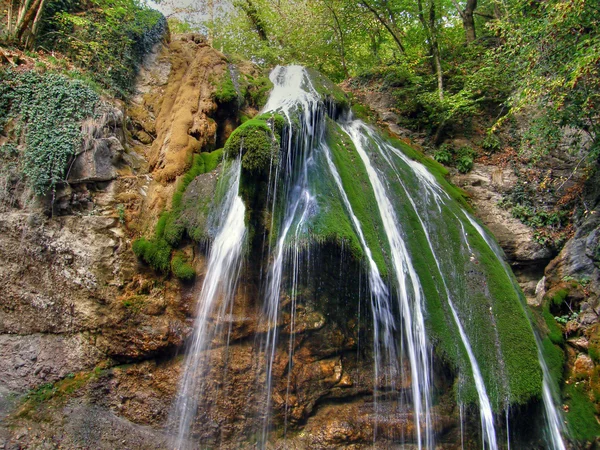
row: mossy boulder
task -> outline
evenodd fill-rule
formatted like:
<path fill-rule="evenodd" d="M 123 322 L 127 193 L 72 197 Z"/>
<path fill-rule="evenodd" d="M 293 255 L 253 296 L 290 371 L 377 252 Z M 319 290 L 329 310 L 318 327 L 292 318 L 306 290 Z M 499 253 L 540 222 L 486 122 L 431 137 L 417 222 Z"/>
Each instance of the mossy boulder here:
<path fill-rule="evenodd" d="M 251 174 L 255 174 L 268 172 L 269 168 L 277 165 L 279 159 L 280 141 L 280 134 L 284 125 L 284 119 L 280 115 L 267 113 L 245 122 L 232 133 L 225 145 L 225 152 L 230 157 L 235 157 L 241 154 L 242 158 L 242 169 Z"/>

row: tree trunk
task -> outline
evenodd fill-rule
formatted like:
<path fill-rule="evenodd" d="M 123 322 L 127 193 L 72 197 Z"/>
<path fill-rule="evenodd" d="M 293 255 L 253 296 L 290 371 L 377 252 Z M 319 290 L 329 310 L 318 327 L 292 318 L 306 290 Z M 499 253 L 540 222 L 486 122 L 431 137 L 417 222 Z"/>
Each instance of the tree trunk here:
<path fill-rule="evenodd" d="M 400 33 L 393 24 L 391 24 L 380 15 L 375 8 L 370 5 L 366 0 L 362 0 L 361 3 L 374 14 L 375 18 L 383 25 L 393 38 L 396 43 L 402 54 L 405 54 L 405 49 L 401 41 L 400 37 Z"/>
<path fill-rule="evenodd" d="M 466 6 L 463 12 L 462 20 L 465 31 L 465 36 L 467 44 L 474 42 L 476 38 L 476 34 L 474 18 L 474 12 L 477 5 L 477 0 L 467 0 Z"/>
<path fill-rule="evenodd" d="M 19 24 L 17 26 L 15 32 L 15 36 L 17 41 L 21 41 L 22 38 L 30 23 L 34 18 L 37 14 L 40 7 L 41 0 L 34 0 L 34 2 L 28 10 L 27 10 Z"/>
<path fill-rule="evenodd" d="M 443 93 L 443 76 L 441 63 L 441 59 L 437 37 L 436 20 L 435 5 L 434 0 L 430 0 L 429 22 L 431 38 L 432 56 L 434 60 L 435 68 L 437 77 L 438 91 L 440 101 L 442 101 L 444 96 Z"/>
<path fill-rule="evenodd" d="M 474 42 L 476 38 L 476 34 L 474 18 L 474 13 L 477 6 L 477 0 L 467 0 L 465 8 L 463 11 L 457 1 L 458 0 L 452 0 L 458 12 L 461 17 L 463 23 L 463 27 L 465 31 L 465 39 L 467 44 Z"/>
<path fill-rule="evenodd" d="M 437 38 L 436 20 L 435 5 L 434 0 L 430 0 L 428 21 L 425 19 L 422 0 L 417 0 L 418 12 L 419 21 L 420 21 L 424 28 L 430 51 L 432 71 L 435 72 L 437 77 L 438 93 L 440 100 L 443 100 L 443 76 L 440 53 Z"/>
<path fill-rule="evenodd" d="M 341 62 L 345 77 L 348 78 L 349 76 L 347 68 L 345 54 L 346 54 L 345 49 L 345 44 L 343 30 L 341 24 L 337 15 L 334 8 L 326 0 L 324 3 L 327 8 L 331 13 L 333 17 L 335 24 L 335 29 L 339 37 L 340 43 L 340 52 Z"/>

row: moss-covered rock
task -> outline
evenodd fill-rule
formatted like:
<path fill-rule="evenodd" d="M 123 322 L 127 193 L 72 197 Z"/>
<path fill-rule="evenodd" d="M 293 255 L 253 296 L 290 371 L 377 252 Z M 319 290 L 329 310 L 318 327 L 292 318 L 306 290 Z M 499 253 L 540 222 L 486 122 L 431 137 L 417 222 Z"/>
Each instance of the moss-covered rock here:
<path fill-rule="evenodd" d="M 312 85 L 315 89 L 322 97 L 325 102 L 333 106 L 335 111 L 330 111 L 334 117 L 337 117 L 337 112 L 347 111 L 350 107 L 350 104 L 347 96 L 343 91 L 343 90 L 336 85 L 330 80 L 319 72 L 309 68 L 307 69 Z"/>
<path fill-rule="evenodd" d="M 280 134 L 285 122 L 280 115 L 267 113 L 245 122 L 232 133 L 225 145 L 225 151 L 230 157 L 234 157 L 240 154 L 242 155 L 242 169 L 251 174 L 263 173 L 268 171 L 270 167 L 276 166 L 279 160 L 280 140 Z"/>

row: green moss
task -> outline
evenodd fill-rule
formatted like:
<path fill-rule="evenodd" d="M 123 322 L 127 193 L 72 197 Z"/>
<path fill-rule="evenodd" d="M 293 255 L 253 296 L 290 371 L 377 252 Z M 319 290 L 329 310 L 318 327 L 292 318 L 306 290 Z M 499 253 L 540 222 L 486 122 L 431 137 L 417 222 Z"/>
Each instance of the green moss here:
<path fill-rule="evenodd" d="M 137 257 L 145 262 L 154 269 L 165 273 L 169 271 L 172 247 L 163 239 L 158 239 L 148 240 L 144 238 L 139 238 L 133 242 L 132 246 L 133 250 Z"/>
<path fill-rule="evenodd" d="M 183 281 L 190 281 L 194 279 L 196 275 L 195 271 L 192 266 L 188 263 L 186 258 L 184 254 L 180 252 L 176 252 L 173 257 L 171 261 L 171 269 L 173 274 L 178 278 Z"/>
<path fill-rule="evenodd" d="M 238 100 L 239 96 L 232 79 L 229 70 L 226 70 L 222 78 L 216 88 L 215 92 L 213 93 L 213 97 L 217 103 L 224 104 L 233 102 Z"/>
<path fill-rule="evenodd" d="M 218 165 L 221 161 L 223 156 L 224 149 L 217 149 L 212 152 L 208 153 L 205 152 L 201 153 L 201 156 L 204 161 L 204 171 L 200 173 L 207 173 L 215 170 Z"/>
<path fill-rule="evenodd" d="M 331 102 L 339 109 L 344 110 L 349 108 L 349 102 L 348 98 L 341 88 L 336 85 L 330 80 L 319 72 L 313 69 L 307 68 L 307 71 L 313 86 L 318 93 L 327 101 Z"/>
<path fill-rule="evenodd" d="M 364 164 L 348 135 L 340 130 L 338 125 L 328 118 L 326 136 L 326 140 L 331 152 L 333 161 L 340 176 L 344 190 L 347 195 L 353 211 L 360 223 L 367 245 L 370 249 L 374 260 L 383 276 L 388 273 L 384 252 L 389 253 L 389 247 L 374 193 Z M 353 231 L 350 239 L 357 239 Z"/>
<path fill-rule="evenodd" d="M 558 306 L 562 305 L 564 301 L 568 296 L 569 294 L 569 290 L 565 288 L 557 291 L 552 297 L 551 301 L 553 305 Z"/>
<path fill-rule="evenodd" d="M 561 345 L 564 343 L 564 339 L 563 332 L 561 328 L 556 321 L 554 317 L 549 310 L 549 306 L 546 302 L 542 307 L 542 316 L 545 322 L 548 329 L 548 337 L 554 344 Z"/>
<path fill-rule="evenodd" d="M 23 403 L 15 415 L 18 417 L 27 417 L 31 418 L 36 411 L 43 405 L 52 401 L 64 402 L 68 396 L 82 388 L 92 377 L 96 376 L 95 372 L 82 372 L 75 374 L 69 374 L 59 381 L 52 383 L 46 383 L 32 390 L 26 395 Z"/>
<path fill-rule="evenodd" d="M 268 77 L 253 77 L 249 75 L 245 75 L 244 77 L 246 84 L 246 98 L 250 104 L 260 110 L 267 102 L 269 93 L 274 86 Z"/>
<path fill-rule="evenodd" d="M 600 435 L 600 426 L 595 416 L 596 410 L 585 389 L 585 383 L 574 383 L 565 385 L 563 396 L 568 406 L 568 411 L 565 415 L 568 427 L 571 437 L 578 441 L 583 442 L 587 441 L 592 442 Z"/>
<path fill-rule="evenodd" d="M 145 295 L 134 295 L 127 298 L 122 301 L 123 307 L 133 313 L 140 313 L 146 304 L 147 298 Z"/>
<path fill-rule="evenodd" d="M 386 138 L 389 143 L 400 150 L 409 158 L 422 164 L 427 168 L 429 172 L 433 174 L 437 181 L 449 196 L 456 201 L 468 211 L 472 213 L 472 209 L 467 201 L 468 195 L 466 192 L 456 186 L 452 185 L 446 178 L 449 174 L 448 170 L 441 164 L 425 155 L 420 151 L 413 147 L 398 139 L 388 135 Z"/>
<path fill-rule="evenodd" d="M 557 345 L 553 343 L 549 337 L 543 339 L 541 347 L 543 356 L 552 377 L 557 386 L 562 384 L 563 379 L 565 356 L 563 350 Z"/>
<path fill-rule="evenodd" d="M 279 152 L 279 145 L 280 137 L 279 133 L 283 126 L 283 118 L 277 114 L 264 114 L 256 118 L 249 120 L 237 128 L 230 136 L 225 145 L 225 152 L 232 157 L 242 152 L 242 168 L 249 173 L 256 173 L 268 171 L 270 166 L 278 164 Z"/>
<path fill-rule="evenodd" d="M 363 105 L 358 103 L 354 103 L 351 108 L 354 116 L 357 118 L 366 122 L 375 122 L 374 115 L 373 111 L 369 108 Z"/>
<path fill-rule="evenodd" d="M 185 226 L 183 225 L 179 219 L 178 211 L 172 211 L 168 216 L 164 231 L 164 238 L 168 244 L 173 247 L 177 247 L 180 243 L 183 238 L 185 230 Z"/>
<path fill-rule="evenodd" d="M 596 325 L 590 333 L 588 353 L 590 357 L 596 364 L 600 364 L 600 325 Z"/>
<path fill-rule="evenodd" d="M 426 300 L 427 322 L 430 337 L 436 344 L 436 350 L 462 373 L 471 373 L 470 363 L 466 360 L 463 346 L 446 300 L 446 285 L 479 365 L 492 406 L 498 411 L 507 399 L 510 403 L 523 404 L 541 394 L 542 373 L 537 360 L 537 346 L 519 293 L 504 266 L 475 228 L 465 217 L 462 209 L 457 202 L 438 199 L 439 207 L 431 207 L 433 201 L 408 163 L 398 156 L 390 154 L 395 169 L 391 169 L 382 157 L 372 157 L 371 161 L 384 175 L 389 184 L 399 223 L 415 269 L 418 274 Z M 461 396 L 465 402 L 477 400 L 472 378 L 460 385 Z M 412 150 L 413 159 L 421 159 Z M 430 165 L 435 169 L 438 164 L 432 161 Z M 436 260 L 431 251 L 431 246 L 435 252 Z M 423 230 L 423 225 L 428 231 L 428 235 Z"/>

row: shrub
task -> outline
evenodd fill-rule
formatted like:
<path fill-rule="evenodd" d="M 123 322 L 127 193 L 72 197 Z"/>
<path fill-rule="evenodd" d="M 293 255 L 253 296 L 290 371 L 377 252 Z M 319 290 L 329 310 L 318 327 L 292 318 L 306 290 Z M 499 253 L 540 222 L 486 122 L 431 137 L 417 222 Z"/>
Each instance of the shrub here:
<path fill-rule="evenodd" d="M 449 150 L 448 150 L 444 148 L 439 150 L 434 153 L 434 159 L 438 162 L 445 165 L 449 165 L 452 161 L 452 155 Z"/>
<path fill-rule="evenodd" d="M 95 81 L 110 91 L 123 97 L 127 96 L 133 87 L 134 80 L 144 55 L 161 39 L 166 29 L 166 21 L 162 14 L 146 7 L 136 0 L 84 0 L 80 2 L 50 2 L 45 12 L 46 18 L 40 31 L 40 45 L 50 50 L 58 51 L 66 55 L 80 68 L 88 71 Z"/>
<path fill-rule="evenodd" d="M 493 134 L 492 133 L 488 133 L 484 139 L 481 145 L 484 150 L 486 150 L 490 152 L 494 152 L 500 149 L 501 144 L 499 138 Z"/>
<path fill-rule="evenodd" d="M 457 160 L 456 165 L 458 171 L 464 174 L 469 172 L 473 167 L 473 160 L 471 157 L 467 156 L 462 156 Z"/>

